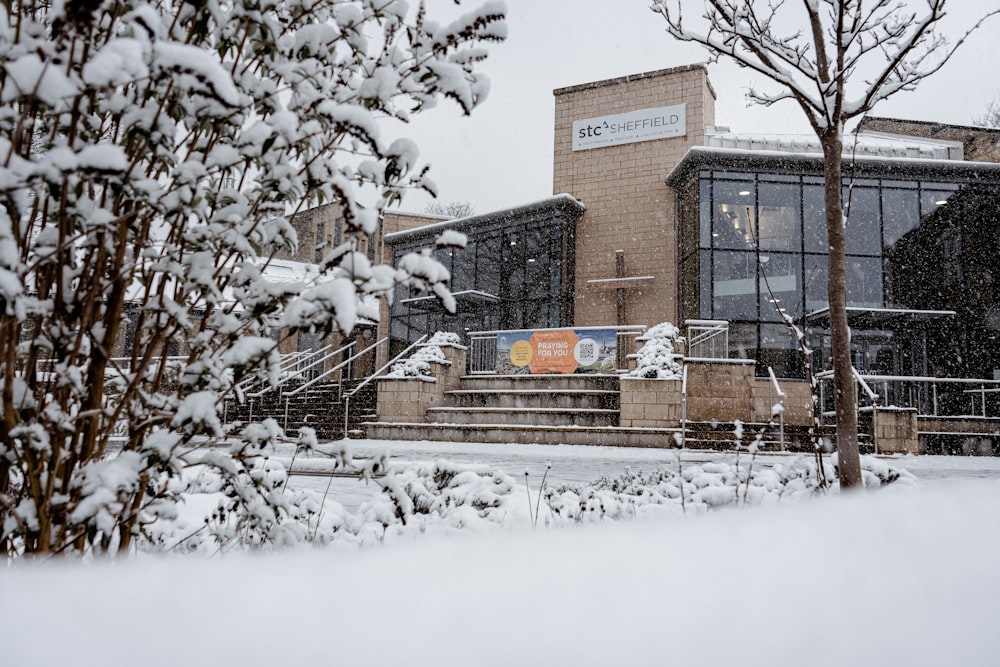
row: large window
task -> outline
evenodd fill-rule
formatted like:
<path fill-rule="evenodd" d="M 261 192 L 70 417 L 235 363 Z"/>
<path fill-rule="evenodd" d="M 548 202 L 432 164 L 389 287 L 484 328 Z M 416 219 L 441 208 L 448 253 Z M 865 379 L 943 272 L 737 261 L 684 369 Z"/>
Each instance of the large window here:
<path fill-rule="evenodd" d="M 731 322 L 732 355 L 757 359 L 759 373 L 771 366 L 781 375 L 798 378 L 802 371 L 802 362 L 781 319 L 786 314 L 801 323 L 807 314 L 827 307 L 828 247 L 822 179 L 813 175 L 753 173 L 705 170 L 696 173 L 680 192 L 680 311 L 681 319 L 722 319 Z M 939 348 L 943 356 L 973 359 L 984 369 L 971 368 L 967 360 L 955 361 L 948 372 L 984 377 L 1000 374 L 1000 270 L 994 268 L 1000 252 L 1000 187 L 927 180 L 902 180 L 895 174 L 892 179 L 845 179 L 844 189 L 847 238 L 847 306 L 858 309 L 953 310 L 971 327 L 959 332 L 962 323 L 937 328 L 930 334 L 928 355 Z M 898 337 L 914 337 L 909 329 Z M 901 359 L 911 352 L 900 350 Z"/>
<path fill-rule="evenodd" d="M 393 338 L 413 341 L 423 334 L 441 330 L 462 334 L 467 331 L 557 327 L 572 324 L 572 255 L 575 216 L 555 209 L 550 215 L 523 216 L 519 219 L 471 219 L 458 230 L 468 237 L 466 248 L 435 249 L 432 254 L 451 274 L 450 289 L 456 297 L 457 314 L 446 313 L 436 299 L 414 287 L 405 286 L 397 289 L 391 312 Z M 393 243 L 394 258 L 397 262 L 402 255 L 433 246 L 435 234 L 416 231 Z"/>

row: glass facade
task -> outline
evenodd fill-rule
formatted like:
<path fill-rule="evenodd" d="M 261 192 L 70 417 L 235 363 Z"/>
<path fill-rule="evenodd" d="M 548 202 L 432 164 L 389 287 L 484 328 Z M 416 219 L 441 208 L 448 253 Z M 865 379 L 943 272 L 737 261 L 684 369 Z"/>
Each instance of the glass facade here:
<path fill-rule="evenodd" d="M 432 255 L 451 272 L 450 288 L 457 301 L 457 313 L 447 313 L 435 298 L 413 286 L 398 286 L 391 310 L 391 336 L 399 341 L 412 341 L 427 333 L 446 331 L 462 334 L 472 331 L 564 327 L 573 323 L 573 261 L 575 221 L 583 211 L 582 207 L 548 206 L 535 211 L 520 211 L 511 215 L 496 214 L 467 219 L 452 227 L 468 236 L 466 248 L 435 249 Z M 399 235 L 391 240 L 395 262 L 408 253 L 432 247 L 441 229 L 437 226 L 431 231 L 416 230 Z"/>
<path fill-rule="evenodd" d="M 857 368 L 870 373 L 994 378 L 1000 371 L 997 336 L 1000 331 L 1000 271 L 989 263 L 999 257 L 1000 189 L 995 183 L 922 174 L 911 178 L 873 178 L 870 169 L 864 178 L 845 178 L 844 199 L 847 222 L 847 300 L 855 319 L 851 322 Z M 778 168 L 754 173 L 712 169 L 690 172 L 680 192 L 680 319 L 721 319 L 731 321 L 731 355 L 756 359 L 762 376 L 770 365 L 780 377 L 801 377 L 802 361 L 787 327 L 780 322 L 782 312 L 805 324 L 808 314 L 827 307 L 827 242 L 822 178 Z M 811 330 L 814 345 L 821 348 L 826 333 L 821 322 Z M 911 311 L 955 311 L 956 315 L 932 317 Z"/>

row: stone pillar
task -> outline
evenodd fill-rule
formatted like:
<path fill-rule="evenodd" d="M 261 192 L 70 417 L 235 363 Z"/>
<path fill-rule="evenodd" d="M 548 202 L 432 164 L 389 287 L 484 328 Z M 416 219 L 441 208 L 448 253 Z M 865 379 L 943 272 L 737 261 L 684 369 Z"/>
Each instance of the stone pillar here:
<path fill-rule="evenodd" d="M 753 390 L 755 362 L 751 360 L 734 359 L 688 360 L 687 417 L 689 421 L 722 421 L 729 422 L 737 419 L 746 422 L 753 421 Z"/>
<path fill-rule="evenodd" d="M 443 363 L 431 361 L 431 376 L 398 378 L 378 378 L 377 415 L 378 421 L 398 423 L 425 423 L 427 409 L 444 405 L 447 392 L 458 388 L 460 381 L 466 370 L 466 347 L 441 346 L 447 360 Z"/>
<path fill-rule="evenodd" d="M 917 410 L 913 408 L 891 408 L 877 407 L 875 414 L 875 436 L 876 452 L 881 453 L 895 453 L 922 454 L 926 452 L 918 439 L 917 418 Z"/>
<path fill-rule="evenodd" d="M 676 321 L 676 258 L 677 236 L 674 192 L 666 187 L 663 179 L 692 146 L 704 145 L 705 128 L 715 124 L 715 94 L 709 82 L 706 65 L 692 65 L 555 89 L 553 194 L 569 193 L 585 203 L 586 212 L 576 224 L 576 245 L 574 322 L 575 326 L 602 326 L 615 321 L 618 302 L 616 290 L 589 289 L 589 281 L 614 277 L 617 252 L 624 251 L 629 276 L 649 276 L 649 283 L 625 293 L 625 312 L 629 324 Z M 574 138 L 581 131 L 573 123 L 683 104 L 686 122 L 683 135 L 573 151 Z"/>
<path fill-rule="evenodd" d="M 679 426 L 681 418 L 681 381 L 677 379 L 651 379 L 623 377 L 620 380 L 620 425 L 626 427 L 671 428 Z"/>

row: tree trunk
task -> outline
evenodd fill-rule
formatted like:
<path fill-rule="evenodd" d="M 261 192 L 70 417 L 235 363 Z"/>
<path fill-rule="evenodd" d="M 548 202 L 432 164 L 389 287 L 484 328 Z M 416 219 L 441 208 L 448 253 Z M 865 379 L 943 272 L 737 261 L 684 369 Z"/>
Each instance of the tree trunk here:
<path fill-rule="evenodd" d="M 846 239 L 842 192 L 842 140 L 839 127 L 831 127 L 821 138 L 824 156 L 826 218 L 829 244 L 828 292 L 836 421 L 836 432 L 840 489 L 862 488 L 857 425 L 857 402 L 850 347 L 850 331 L 847 320 L 846 303 Z"/>

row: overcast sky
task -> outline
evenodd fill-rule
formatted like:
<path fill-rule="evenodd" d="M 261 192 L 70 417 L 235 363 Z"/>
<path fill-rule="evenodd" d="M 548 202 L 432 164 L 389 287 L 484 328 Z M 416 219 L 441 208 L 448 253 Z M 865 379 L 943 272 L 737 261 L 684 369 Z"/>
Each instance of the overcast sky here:
<path fill-rule="evenodd" d="M 462 117 L 455 104 L 447 102 L 417 118 L 404 132 L 418 143 L 423 160 L 432 164 L 431 175 L 439 189 L 441 202 L 469 201 L 479 214 L 540 199 L 552 194 L 552 169 L 554 89 L 582 83 L 705 61 L 706 53 L 694 45 L 677 43 L 665 33 L 662 19 L 649 10 L 647 0 L 508 0 L 509 40 L 490 46 L 490 57 L 481 67 L 493 81 L 490 96 L 470 117 Z M 971 37 L 947 66 L 912 93 L 904 93 L 877 106 L 872 115 L 970 124 L 1000 92 L 1000 20 L 996 18 Z M 790 102 L 767 109 L 746 106 L 745 91 L 749 85 L 764 83 L 758 75 L 722 63 L 709 66 L 709 76 L 717 95 L 716 122 L 738 132 L 810 132 L 800 110 Z M 951 0 L 945 32 L 955 37 L 987 11 L 998 6 L 1000 0 Z M 421 212 L 430 200 L 421 193 L 409 193 L 399 208 Z M 429 0 L 429 9 L 455 13 L 452 0 Z M 465 0 L 460 9 L 466 11 L 477 4 L 474 0 Z M 684 0 L 697 9 L 702 0 Z"/>

